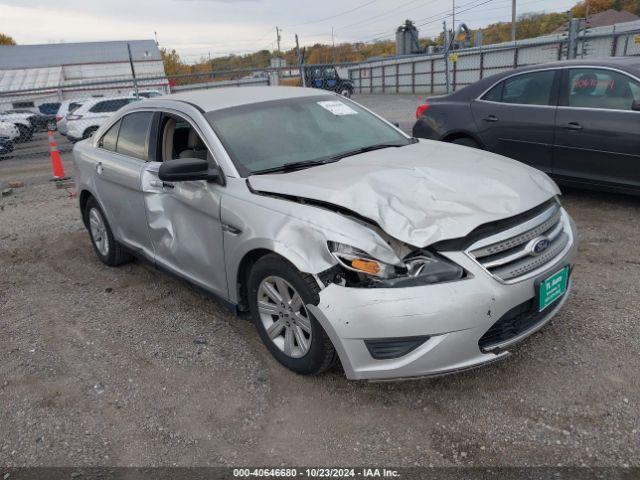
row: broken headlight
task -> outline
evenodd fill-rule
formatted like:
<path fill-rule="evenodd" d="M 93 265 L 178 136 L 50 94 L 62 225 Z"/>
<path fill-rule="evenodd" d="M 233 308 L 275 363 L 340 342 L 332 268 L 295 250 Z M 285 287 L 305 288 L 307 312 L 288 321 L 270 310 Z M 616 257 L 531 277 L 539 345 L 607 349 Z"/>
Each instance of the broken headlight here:
<path fill-rule="evenodd" d="M 403 259 L 403 265 L 399 266 L 385 263 L 354 247 L 334 242 L 329 242 L 328 246 L 331 253 L 346 270 L 343 280 L 350 286 L 404 287 L 424 285 L 456 280 L 462 278 L 465 273 L 461 267 L 443 257 L 424 249 L 411 253 Z"/>

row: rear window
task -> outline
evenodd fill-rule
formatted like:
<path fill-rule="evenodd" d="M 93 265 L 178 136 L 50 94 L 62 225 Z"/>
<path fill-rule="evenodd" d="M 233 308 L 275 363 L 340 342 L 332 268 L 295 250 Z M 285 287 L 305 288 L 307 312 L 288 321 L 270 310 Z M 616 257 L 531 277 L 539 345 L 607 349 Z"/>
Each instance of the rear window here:
<path fill-rule="evenodd" d="M 89 109 L 90 112 L 95 113 L 114 112 L 127 105 L 131 101 L 128 99 L 115 99 L 111 100 L 107 100 L 99 102 Z"/>
<path fill-rule="evenodd" d="M 58 111 L 60 107 L 61 103 L 46 103 L 45 104 L 41 104 L 38 108 L 41 113 L 47 115 L 55 115 Z"/>
<path fill-rule="evenodd" d="M 121 121 L 118 121 L 104 134 L 99 143 L 99 146 L 107 150 L 116 151 L 116 146 L 118 138 L 118 133 Z"/>
<path fill-rule="evenodd" d="M 118 153 L 148 161 L 149 130 L 153 116 L 153 112 L 138 112 L 124 116 L 120 125 L 116 149 Z"/>

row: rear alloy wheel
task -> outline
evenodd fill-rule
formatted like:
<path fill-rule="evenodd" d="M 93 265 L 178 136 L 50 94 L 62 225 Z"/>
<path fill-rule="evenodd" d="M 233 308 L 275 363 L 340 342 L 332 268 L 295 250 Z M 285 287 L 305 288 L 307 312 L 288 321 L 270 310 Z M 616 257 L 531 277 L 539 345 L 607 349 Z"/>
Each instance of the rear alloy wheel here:
<path fill-rule="evenodd" d="M 337 355 L 331 342 L 323 328 L 308 310 L 306 305 L 318 303 L 319 286 L 312 276 L 299 272 L 293 265 L 277 255 L 271 254 L 260 258 L 253 267 L 249 275 L 248 284 L 249 305 L 254 323 L 261 338 L 270 352 L 282 365 L 299 374 L 319 374 L 331 367 L 337 360 Z"/>
<path fill-rule="evenodd" d="M 120 243 L 115 240 L 111 229 L 102 210 L 94 198 L 90 198 L 87 202 L 84 211 L 84 218 L 85 224 L 88 228 L 94 249 L 99 259 L 105 264 L 109 266 L 118 266 L 132 260 L 131 256 Z"/>
<path fill-rule="evenodd" d="M 344 97 L 349 98 L 351 97 L 352 93 L 351 89 L 347 88 L 342 88 L 339 92 L 340 95 Z"/>

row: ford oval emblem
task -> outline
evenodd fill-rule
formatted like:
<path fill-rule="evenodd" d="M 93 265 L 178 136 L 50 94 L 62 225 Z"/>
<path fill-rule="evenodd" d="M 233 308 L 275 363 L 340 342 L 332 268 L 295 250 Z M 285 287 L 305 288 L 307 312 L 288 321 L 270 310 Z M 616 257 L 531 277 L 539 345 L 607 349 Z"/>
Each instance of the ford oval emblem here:
<path fill-rule="evenodd" d="M 530 242 L 528 246 L 529 253 L 533 256 L 537 256 L 541 254 L 549 248 L 551 241 L 546 237 L 538 237 Z"/>

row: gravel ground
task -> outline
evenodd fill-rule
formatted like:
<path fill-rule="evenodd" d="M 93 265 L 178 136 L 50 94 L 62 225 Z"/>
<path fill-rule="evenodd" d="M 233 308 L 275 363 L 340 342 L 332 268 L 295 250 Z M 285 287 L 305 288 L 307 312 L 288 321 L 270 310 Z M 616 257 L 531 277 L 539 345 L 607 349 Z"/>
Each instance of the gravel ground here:
<path fill-rule="evenodd" d="M 581 242 L 571 298 L 555 320 L 516 349 L 510 358 L 482 369 L 435 379 L 396 383 L 348 382 L 339 370 L 311 379 L 288 372 L 271 358 L 251 324 L 184 284 L 139 261 L 114 269 L 105 267 L 96 259 L 78 214 L 77 200 L 50 183 L 48 157 L 23 157 L 0 162 L 0 181 L 23 180 L 26 185 L 0 201 L 0 466 L 195 465 L 432 465 L 436 466 L 561 465 L 619 466 L 640 464 L 640 259 L 640 198 L 571 190 L 564 193 L 564 204 L 577 222 Z M 418 97 L 401 96 L 408 108 Z M 365 97 L 363 103 L 376 106 L 375 97 Z M 392 121 L 397 114 L 378 107 Z M 64 165 L 72 172 L 68 154 Z"/>

